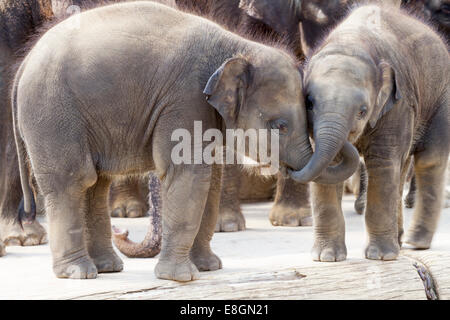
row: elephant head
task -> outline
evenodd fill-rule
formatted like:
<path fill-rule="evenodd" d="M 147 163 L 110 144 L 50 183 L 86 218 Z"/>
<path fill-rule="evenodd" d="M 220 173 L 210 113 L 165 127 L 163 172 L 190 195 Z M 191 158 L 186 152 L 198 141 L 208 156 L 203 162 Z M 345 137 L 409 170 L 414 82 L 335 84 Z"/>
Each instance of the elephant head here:
<path fill-rule="evenodd" d="M 227 129 L 241 129 L 245 131 L 249 129 L 264 130 L 276 129 L 279 133 L 279 156 L 280 164 L 292 168 L 300 169 L 306 164 L 313 151 L 308 138 L 306 116 L 302 93 L 302 80 L 301 75 L 295 64 L 293 59 L 286 59 L 287 55 L 278 60 L 271 57 L 260 59 L 244 57 L 240 56 L 226 60 L 210 77 L 204 90 L 208 103 L 216 109 L 223 119 Z M 246 149 L 246 155 L 257 161 L 261 160 L 249 155 L 253 150 Z M 270 152 L 270 135 L 268 135 L 268 152 Z"/>
<path fill-rule="evenodd" d="M 208 101 L 218 112 L 225 121 L 227 128 L 256 129 L 278 129 L 279 147 L 279 165 L 290 170 L 301 170 L 311 159 L 312 153 L 307 126 L 307 119 L 302 90 L 302 77 L 293 60 L 278 55 L 268 58 L 253 58 L 237 57 L 227 60 L 210 78 L 204 90 Z M 355 171 L 341 170 L 341 165 L 328 169 L 324 168 L 319 179 L 335 179 L 342 181 L 349 177 Z M 348 156 L 344 153 L 344 159 Z"/>
<path fill-rule="evenodd" d="M 352 155 L 348 165 L 352 165 L 358 162 L 359 156 L 352 144 L 355 143 L 368 125 L 373 128 L 381 117 L 391 110 L 401 97 L 399 79 L 394 66 L 385 61 L 374 62 L 368 54 L 354 52 L 350 54 L 335 48 L 323 50 L 311 58 L 306 70 L 305 81 L 306 106 L 309 120 L 312 125 L 315 144 L 315 153 L 308 165 L 301 171 L 292 173 L 292 177 L 299 181 L 309 180 L 320 174 L 324 168 L 328 167 L 340 150 L 346 149 L 348 153 Z"/>

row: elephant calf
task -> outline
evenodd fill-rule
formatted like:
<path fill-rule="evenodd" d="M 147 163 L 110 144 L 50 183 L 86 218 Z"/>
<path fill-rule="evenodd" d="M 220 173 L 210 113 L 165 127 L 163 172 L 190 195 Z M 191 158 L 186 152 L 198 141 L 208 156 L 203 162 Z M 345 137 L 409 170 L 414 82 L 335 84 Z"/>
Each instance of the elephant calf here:
<path fill-rule="evenodd" d="M 437 225 L 443 202 L 444 178 L 450 146 L 449 115 L 450 91 L 450 61 L 447 47 L 433 30 L 423 23 L 398 9 L 387 6 L 367 5 L 356 9 L 331 33 L 310 59 L 306 68 L 304 82 L 309 122 L 313 124 L 313 134 L 316 147 L 314 157 L 306 167 L 312 172 L 306 179 L 311 179 L 332 161 L 343 144 L 349 141 L 356 146 L 364 158 L 368 173 L 367 207 L 365 214 L 368 238 L 365 254 L 368 259 L 395 260 L 400 250 L 403 227 L 401 195 L 410 160 L 413 155 L 417 187 L 417 203 L 412 224 L 405 241 L 417 248 L 429 248 Z M 313 184 L 313 203 L 315 238 L 313 253 L 314 260 L 327 261 L 339 261 L 346 258 L 345 225 L 341 207 L 341 200 L 335 185 Z M 301 181 L 305 178 L 304 174 L 292 173 L 292 177 Z"/>
<path fill-rule="evenodd" d="M 189 281 L 198 277 L 198 271 L 221 269 L 221 260 L 211 251 L 210 244 L 216 222 L 219 202 L 221 167 L 216 165 L 181 163 L 172 162 L 171 153 L 178 142 L 171 140 L 171 134 L 180 127 L 194 134 L 194 121 L 202 121 L 202 133 L 211 128 L 274 129 L 279 131 L 280 165 L 299 171 L 312 155 L 306 125 L 306 111 L 303 104 L 301 76 L 294 58 L 284 51 L 244 39 L 225 30 L 210 21 L 152 2 L 132 2 L 108 6 L 88 11 L 64 21 L 47 32 L 27 56 L 17 73 L 12 93 L 16 137 L 26 213 L 30 210 L 30 192 L 27 182 L 27 156 L 39 190 L 43 194 L 50 227 L 50 243 L 53 259 L 53 270 L 58 278 L 95 278 L 98 272 L 116 272 L 122 270 L 122 262 L 112 249 L 110 220 L 107 210 L 107 194 L 112 176 L 145 173 L 154 169 L 161 179 L 163 242 L 159 261 L 155 269 L 156 277 L 181 281 Z M 342 180 L 353 173 L 344 170 Z M 73 19 L 77 19 L 79 27 L 75 28 Z M 323 172 L 327 180 L 330 172 Z"/>

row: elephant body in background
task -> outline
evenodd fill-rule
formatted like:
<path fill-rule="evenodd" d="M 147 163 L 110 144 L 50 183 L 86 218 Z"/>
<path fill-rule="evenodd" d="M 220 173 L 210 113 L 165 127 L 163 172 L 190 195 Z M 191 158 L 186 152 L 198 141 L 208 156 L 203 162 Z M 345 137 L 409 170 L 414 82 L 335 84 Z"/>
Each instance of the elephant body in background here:
<path fill-rule="evenodd" d="M 450 93 L 450 60 L 447 47 L 437 33 L 420 21 L 399 10 L 389 6 L 368 5 L 357 8 L 332 32 L 309 60 L 305 72 L 305 91 L 309 122 L 312 126 L 315 145 L 315 154 L 305 169 L 320 173 L 322 166 L 327 167 L 343 144 L 350 142 L 356 146 L 364 158 L 368 173 L 367 206 L 365 216 L 368 238 L 365 254 L 368 259 L 393 260 L 398 256 L 403 234 L 402 198 L 403 186 L 412 156 L 414 157 L 414 169 L 418 189 L 414 217 L 405 241 L 417 248 L 425 249 L 430 247 L 442 207 L 446 170 L 450 145 L 450 119 L 449 115 Z M 328 261 L 340 261 L 346 258 L 345 226 L 336 185 L 313 184 L 313 197 L 315 240 L 313 251 L 313 260 Z M 302 182 L 302 173 L 292 173 L 292 177 Z"/>
<path fill-rule="evenodd" d="M 38 29 L 44 23 L 51 19 L 52 13 L 50 0 L 31 0 L 27 1 L 15 0 L 0 0 L 0 121 L 0 250 L 0 256 L 3 252 L 2 239 L 6 245 L 35 245 L 47 242 L 46 233 L 43 227 L 36 220 L 31 224 L 24 225 L 23 231 L 17 221 L 18 211 L 22 196 L 16 150 L 13 133 L 13 127 L 9 92 L 15 70 L 15 65 L 21 60 L 21 52 L 29 39 Z"/>
<path fill-rule="evenodd" d="M 169 139 L 173 131 L 182 128 L 192 135 L 195 121 L 202 121 L 202 133 L 210 128 L 277 129 L 280 133 L 280 164 L 299 171 L 312 155 L 306 124 L 306 114 L 303 103 L 301 75 L 293 58 L 285 51 L 247 40 L 225 30 L 210 21 L 151 2 L 134 2 L 108 6 L 83 13 L 78 17 L 82 21 L 79 29 L 70 28 L 73 18 L 69 18 L 48 31 L 30 52 L 18 71 L 13 89 L 15 128 L 21 176 L 26 178 L 25 151 L 28 155 L 39 190 L 43 195 L 50 227 L 50 241 L 54 272 L 58 277 L 93 278 L 100 272 L 121 271 L 122 263 L 112 250 L 110 218 L 105 207 L 110 178 L 116 175 L 141 174 L 154 169 L 161 180 L 163 241 L 160 257 L 154 273 L 160 278 L 187 281 L 197 278 L 197 270 L 215 270 L 221 267 L 220 259 L 212 252 L 209 243 L 213 234 L 218 212 L 221 171 L 218 165 L 175 163 L 171 161 L 172 151 L 177 143 Z M 31 209 L 29 185 L 22 179 L 25 213 Z M 347 178 L 351 171 L 343 170 L 342 179 Z M 324 180 L 332 173 L 324 172 Z M 113 33 L 114 37 L 104 36 Z"/>

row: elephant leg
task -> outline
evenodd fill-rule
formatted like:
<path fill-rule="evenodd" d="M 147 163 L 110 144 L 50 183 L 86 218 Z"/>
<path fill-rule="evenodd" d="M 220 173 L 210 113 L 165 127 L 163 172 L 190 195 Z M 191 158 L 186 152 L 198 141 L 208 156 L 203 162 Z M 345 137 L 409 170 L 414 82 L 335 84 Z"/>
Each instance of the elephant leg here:
<path fill-rule="evenodd" d="M 161 251 L 159 260 L 155 268 L 155 273 L 158 278 L 179 281 L 189 281 L 199 278 L 198 269 L 192 262 L 190 258 L 190 252 L 200 227 L 210 188 L 210 181 L 212 173 L 211 166 L 201 165 L 181 165 L 171 167 L 162 182 L 162 198 L 163 238 Z"/>
<path fill-rule="evenodd" d="M 0 240 L 0 257 L 5 255 L 6 254 L 5 247 L 4 242 L 3 244 L 2 240 Z"/>
<path fill-rule="evenodd" d="M 217 270 L 222 268 L 221 260 L 211 251 L 210 242 L 213 236 L 219 213 L 219 208 L 221 188 L 221 179 L 223 166 L 213 165 L 212 169 L 211 184 L 209 191 L 205 209 L 199 231 L 196 237 L 192 248 L 190 254 L 191 259 L 198 269 L 200 271 L 210 271 Z"/>
<path fill-rule="evenodd" d="M 332 262 L 337 261 L 342 261 L 346 259 L 347 252 L 345 242 L 345 222 L 341 206 L 341 202 L 343 190 L 343 184 L 333 185 L 325 185 L 316 183 L 312 183 L 313 226 L 314 228 L 314 243 L 312 251 L 313 260 L 318 261 Z"/>
<path fill-rule="evenodd" d="M 406 207 L 408 208 L 412 208 L 414 207 L 416 191 L 417 189 L 416 183 L 416 179 L 415 174 L 414 174 L 411 179 L 408 193 L 404 201 Z"/>
<path fill-rule="evenodd" d="M 133 177 L 123 178 L 113 181 L 111 187 L 108 201 L 111 214 L 112 217 L 126 217 L 133 218 L 145 216 L 148 210 L 148 205 L 146 199 L 149 191 L 148 188 L 148 177 L 144 178 L 135 176 Z"/>
<path fill-rule="evenodd" d="M 416 179 L 417 188 L 416 197 L 416 203 L 412 222 L 408 230 L 406 237 L 405 242 L 413 246 L 418 249 L 426 249 L 430 247 L 438 222 L 444 201 L 445 179 L 445 174 L 450 148 L 450 138 L 449 121 L 444 108 L 444 112 L 438 112 L 432 121 L 423 140 L 427 143 L 417 149 L 414 155 L 414 168 Z"/>
<path fill-rule="evenodd" d="M 398 210 L 400 198 L 401 165 L 399 161 L 387 160 L 386 159 L 366 159 L 366 163 L 369 179 L 367 197 L 367 206 L 365 216 L 366 225 L 368 236 L 368 243 L 365 250 L 365 255 L 367 259 L 382 260 L 395 260 L 400 252 L 398 224 L 399 214 Z"/>
<path fill-rule="evenodd" d="M 241 181 L 241 173 L 239 166 L 235 165 L 224 165 L 222 177 L 222 188 L 219 209 L 219 214 L 215 229 L 216 232 L 232 232 L 245 230 L 245 219 L 241 211 L 240 204 L 239 192 Z"/>
<path fill-rule="evenodd" d="M 308 184 L 302 184 L 297 182 L 292 179 L 286 179 L 280 174 L 278 174 L 276 195 L 274 204 L 270 212 L 269 218 L 273 226 L 311 226 L 312 224 L 311 208 L 309 196 L 309 188 Z"/>
<path fill-rule="evenodd" d="M 367 187 L 368 183 L 367 170 L 363 161 L 360 161 L 360 164 L 358 172 L 359 172 L 359 188 L 357 189 L 357 193 L 354 195 L 357 195 L 357 200 L 356 198 L 354 205 L 355 212 L 361 215 L 363 214 L 366 206 L 367 194 Z"/>
<path fill-rule="evenodd" d="M 47 234 L 43 226 L 36 220 L 28 224 L 24 224 L 22 229 L 18 221 L 18 209 L 20 205 L 22 196 L 22 191 L 16 150 L 13 133 L 13 124 L 10 113 L 10 108 L 7 110 L 0 110 L 4 119 L 0 119 L 0 178 L 0 239 L 8 246 L 29 246 L 47 243 Z M 0 93 L 0 105 L 2 103 Z"/>
<path fill-rule="evenodd" d="M 107 203 L 108 194 L 110 187 L 110 180 L 104 176 L 100 176 L 98 179 L 96 184 L 88 190 L 88 203 L 85 222 L 86 232 L 86 242 L 89 255 L 97 268 L 98 273 L 111 272 L 118 272 L 123 270 L 123 262 L 114 251 L 111 240 L 111 226 Z"/>
<path fill-rule="evenodd" d="M 86 205 L 88 200 L 86 186 L 72 181 L 55 187 L 51 180 L 60 182 L 67 181 L 67 175 L 61 176 L 45 174 L 41 175 L 37 174 L 36 177 L 45 197 L 45 203 L 49 226 L 50 244 L 53 260 L 53 269 L 55 274 L 58 278 L 91 279 L 97 277 L 97 268 L 89 255 L 86 247 L 85 226 L 85 221 Z"/>
<path fill-rule="evenodd" d="M 403 204 L 402 201 L 404 186 L 406 181 L 409 174 L 412 160 L 412 156 L 411 158 L 410 156 L 402 167 L 400 181 L 399 189 L 398 191 L 399 195 L 399 199 L 397 203 L 397 213 L 398 235 L 398 241 L 400 248 L 402 245 L 402 239 L 404 232 Z"/>

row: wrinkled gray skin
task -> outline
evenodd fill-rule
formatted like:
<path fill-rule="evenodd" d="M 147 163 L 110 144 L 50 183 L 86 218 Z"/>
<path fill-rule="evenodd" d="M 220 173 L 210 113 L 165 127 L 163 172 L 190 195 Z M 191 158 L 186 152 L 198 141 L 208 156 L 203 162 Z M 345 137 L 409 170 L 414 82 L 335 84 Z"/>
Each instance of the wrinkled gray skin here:
<path fill-rule="evenodd" d="M 9 90 L 14 76 L 15 65 L 20 59 L 20 52 L 24 45 L 42 24 L 50 19 L 52 15 L 50 0 L 31 0 L 27 1 L 17 0 L 0 0 L 0 147 L 0 256 L 5 253 L 3 242 L 7 245 L 36 245 L 47 242 L 45 229 L 36 221 L 30 224 L 25 224 L 23 230 L 19 225 L 17 215 L 21 200 L 22 194 L 14 140 Z"/>
<path fill-rule="evenodd" d="M 450 146 L 449 118 L 450 86 L 450 62 L 447 48 L 438 36 L 424 24 L 391 7 L 382 8 L 372 5 L 358 8 L 340 25 L 335 29 L 311 58 L 305 73 L 305 90 L 309 120 L 313 126 L 313 134 L 316 147 L 314 155 L 320 155 L 321 165 L 328 166 L 344 141 L 349 141 L 356 146 L 364 158 L 368 173 L 367 207 L 365 215 L 368 238 L 365 254 L 368 259 L 393 260 L 399 255 L 403 225 L 401 195 L 410 160 L 413 155 L 417 186 L 417 202 L 412 223 L 404 241 L 419 249 L 429 248 L 437 225 L 443 202 L 444 177 Z M 313 200 L 315 243 L 312 251 L 314 260 L 327 261 L 340 261 L 346 259 L 345 228 L 337 186 L 313 183 Z"/>
<path fill-rule="evenodd" d="M 198 271 L 221 269 L 221 261 L 211 250 L 209 243 L 213 234 L 218 212 L 221 170 L 217 165 L 175 165 L 171 160 L 171 151 L 178 142 L 170 141 L 171 132 L 182 127 L 193 133 L 194 120 L 202 121 L 204 130 L 211 128 L 250 128 L 280 128 L 280 160 L 282 165 L 299 171 L 312 155 L 306 128 L 306 117 L 303 104 L 301 77 L 292 58 L 282 51 L 243 39 L 206 20 L 149 2 L 138 2 L 109 6 L 81 13 L 80 29 L 70 28 L 74 18 L 69 18 L 46 33 L 25 59 L 16 77 L 13 92 L 14 110 L 16 118 L 15 129 L 26 211 L 30 210 L 30 191 L 26 182 L 25 151 L 29 157 L 33 174 L 44 197 L 50 228 L 50 243 L 53 259 L 53 269 L 58 278 L 95 278 L 98 272 L 116 272 L 122 270 L 122 262 L 112 249 L 110 219 L 105 205 L 111 176 L 133 173 L 144 173 L 154 169 L 162 182 L 162 212 L 163 242 L 160 256 L 155 272 L 158 278 L 187 281 L 198 278 Z"/>
<path fill-rule="evenodd" d="M 450 0 L 402 0 L 403 5 L 413 9 L 414 14 L 416 14 L 432 22 L 437 28 L 439 32 L 443 34 L 446 37 L 447 43 L 450 39 Z"/>

